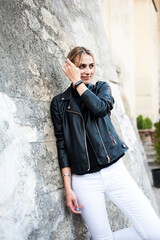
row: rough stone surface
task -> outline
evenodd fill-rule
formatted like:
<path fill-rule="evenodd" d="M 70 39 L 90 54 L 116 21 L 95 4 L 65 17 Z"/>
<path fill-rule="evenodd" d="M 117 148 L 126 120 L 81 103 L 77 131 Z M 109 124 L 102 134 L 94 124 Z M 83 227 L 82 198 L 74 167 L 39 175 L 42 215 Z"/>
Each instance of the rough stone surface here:
<path fill-rule="evenodd" d="M 112 117 L 118 131 L 130 148 L 124 159 L 127 166 L 132 175 L 150 200 L 154 208 L 158 211 L 152 191 L 145 170 L 143 162 L 145 155 L 131 123 L 126 115 L 117 84 L 117 77 L 111 58 L 103 28 L 98 2 L 94 0 L 90 1 L 78 0 L 47 0 L 43 1 L 33 0 L 0 0 L 0 23 L 1 27 L 0 38 L 0 124 L 0 194 L 0 240 L 31 240 L 35 239 L 42 240 L 88 240 L 90 236 L 81 216 L 72 215 L 66 207 L 63 185 L 58 165 L 55 141 L 49 110 L 50 102 L 53 96 L 65 90 L 70 83 L 62 72 L 61 67 L 69 50 L 78 45 L 86 46 L 92 50 L 95 55 L 97 66 L 95 79 L 110 82 L 116 102 Z M 113 231 L 130 224 L 127 218 L 111 203 L 107 200 L 108 213 Z"/>

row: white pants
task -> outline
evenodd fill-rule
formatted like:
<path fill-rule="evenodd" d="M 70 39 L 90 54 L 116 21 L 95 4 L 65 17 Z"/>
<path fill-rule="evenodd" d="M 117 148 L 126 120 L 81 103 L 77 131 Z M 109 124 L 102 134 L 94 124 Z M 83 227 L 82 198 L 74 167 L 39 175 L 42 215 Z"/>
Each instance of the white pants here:
<path fill-rule="evenodd" d="M 160 240 L 160 221 L 158 217 L 147 199 L 137 185 L 127 170 L 121 158 L 119 161 L 107 168 L 102 169 L 98 172 L 89 174 L 81 175 L 77 175 L 73 174 L 72 179 L 72 187 L 77 197 L 78 203 L 83 205 L 82 210 L 82 215 L 85 221 L 94 240 Z M 105 195 L 120 208 L 130 220 L 133 224 L 134 227 L 129 228 L 125 228 L 112 233 L 108 219 L 105 202 Z"/>

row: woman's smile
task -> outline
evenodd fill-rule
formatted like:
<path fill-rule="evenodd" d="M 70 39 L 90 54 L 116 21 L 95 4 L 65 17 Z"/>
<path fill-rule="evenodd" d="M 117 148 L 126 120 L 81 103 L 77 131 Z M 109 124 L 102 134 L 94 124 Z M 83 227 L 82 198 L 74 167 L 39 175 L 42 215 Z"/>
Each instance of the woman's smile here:
<path fill-rule="evenodd" d="M 81 58 L 81 60 L 79 66 L 80 71 L 81 75 L 81 80 L 85 82 L 85 84 L 89 84 L 89 83 L 93 77 L 94 75 L 95 69 L 94 62 L 92 56 L 91 56 L 87 54 L 83 54 Z"/>

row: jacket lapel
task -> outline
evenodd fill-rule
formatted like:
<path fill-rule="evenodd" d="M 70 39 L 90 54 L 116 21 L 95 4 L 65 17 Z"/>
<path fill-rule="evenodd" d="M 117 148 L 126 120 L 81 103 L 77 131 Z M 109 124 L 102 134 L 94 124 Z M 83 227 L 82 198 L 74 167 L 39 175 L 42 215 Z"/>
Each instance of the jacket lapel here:
<path fill-rule="evenodd" d="M 80 114 L 81 116 L 81 112 L 80 109 L 75 100 L 73 96 L 72 95 L 71 84 L 69 88 L 67 88 L 67 90 L 63 93 L 62 93 L 60 102 L 61 101 L 68 101 L 68 105 L 67 106 L 66 111 Z M 88 89 L 92 91 L 94 86 L 94 85 L 90 83 L 88 86 Z"/>

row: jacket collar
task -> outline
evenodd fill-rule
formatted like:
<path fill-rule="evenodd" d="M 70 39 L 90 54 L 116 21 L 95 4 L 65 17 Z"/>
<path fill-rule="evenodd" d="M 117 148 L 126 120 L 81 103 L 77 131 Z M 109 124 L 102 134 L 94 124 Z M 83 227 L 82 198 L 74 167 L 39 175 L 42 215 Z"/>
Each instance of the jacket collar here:
<path fill-rule="evenodd" d="M 71 87 L 72 89 L 72 84 L 62 93 L 60 101 L 64 101 L 69 100 L 72 98 L 72 91 Z M 96 86 L 90 83 L 88 85 L 88 89 L 92 91 L 92 89 Z"/>

